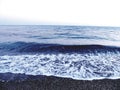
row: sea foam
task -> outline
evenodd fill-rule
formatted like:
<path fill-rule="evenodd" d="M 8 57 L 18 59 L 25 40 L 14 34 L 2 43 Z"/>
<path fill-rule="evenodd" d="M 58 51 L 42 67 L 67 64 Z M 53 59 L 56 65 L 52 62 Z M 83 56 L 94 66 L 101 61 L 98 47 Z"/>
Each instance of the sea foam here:
<path fill-rule="evenodd" d="M 70 53 L 62 54 L 63 53 L 55 54 L 44 54 L 26 55 L 11 55 L 13 56 L 8 55 L 0 56 L 0 73 L 5 73 L 9 72 L 14 73 L 18 73 L 30 75 L 42 75 L 64 77 L 76 79 L 83 80 L 101 79 L 106 78 L 114 79 L 116 78 L 120 78 L 120 53 L 118 52 L 108 52 L 104 53 L 88 53 L 84 54 L 76 53 L 68 54 Z"/>

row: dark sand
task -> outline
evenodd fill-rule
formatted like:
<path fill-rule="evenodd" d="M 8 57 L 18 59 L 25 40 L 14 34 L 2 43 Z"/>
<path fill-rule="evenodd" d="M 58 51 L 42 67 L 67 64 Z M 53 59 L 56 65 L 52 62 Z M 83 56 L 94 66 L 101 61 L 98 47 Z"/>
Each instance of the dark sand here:
<path fill-rule="evenodd" d="M 98 80 L 87 81 L 83 80 L 75 80 L 68 78 L 64 78 L 49 76 L 50 77 L 46 76 L 29 76 L 23 75 L 19 74 L 21 75 L 5 74 L 0 74 L 0 90 L 120 90 L 120 79 L 112 80 L 108 79 Z"/>

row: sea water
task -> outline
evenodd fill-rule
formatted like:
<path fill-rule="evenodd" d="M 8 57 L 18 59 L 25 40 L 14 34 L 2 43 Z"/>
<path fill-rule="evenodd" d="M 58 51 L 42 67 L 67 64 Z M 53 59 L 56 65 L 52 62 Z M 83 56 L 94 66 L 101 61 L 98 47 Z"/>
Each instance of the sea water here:
<path fill-rule="evenodd" d="M 115 79 L 120 78 L 120 28 L 118 27 L 108 27 L 86 26 L 70 26 L 38 25 L 16 25 L 8 26 L 10 25 L 6 25 L 4 26 L 0 26 L 0 73 L 19 73 L 29 75 L 39 75 L 54 76 L 71 78 L 81 80 L 103 79 L 104 78 Z"/>

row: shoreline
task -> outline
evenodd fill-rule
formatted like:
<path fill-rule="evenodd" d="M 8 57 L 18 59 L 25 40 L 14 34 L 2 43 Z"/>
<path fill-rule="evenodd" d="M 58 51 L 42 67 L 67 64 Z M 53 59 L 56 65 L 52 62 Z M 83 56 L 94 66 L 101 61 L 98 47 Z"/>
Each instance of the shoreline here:
<path fill-rule="evenodd" d="M 93 80 L 76 80 L 69 78 L 64 78 L 52 76 L 44 76 L 40 75 L 36 76 L 20 74 L 14 74 L 9 73 L 5 74 L 0 74 L 0 90 L 120 90 L 120 79 L 109 79 Z M 2 79 L 6 79 L 7 80 L 2 80 Z"/>

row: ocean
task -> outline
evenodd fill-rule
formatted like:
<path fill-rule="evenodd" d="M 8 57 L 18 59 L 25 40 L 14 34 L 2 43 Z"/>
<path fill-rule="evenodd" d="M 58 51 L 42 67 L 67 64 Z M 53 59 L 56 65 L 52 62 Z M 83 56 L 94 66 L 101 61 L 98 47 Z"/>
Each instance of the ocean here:
<path fill-rule="evenodd" d="M 106 79 L 119 79 L 120 77 L 120 28 L 118 27 L 109 27 L 87 26 L 76 26 L 44 25 L 1 25 L 0 28 L 0 73 L 12 73 L 16 74 L 35 75 L 40 75 L 53 76 L 70 78 L 80 80 Z"/>

